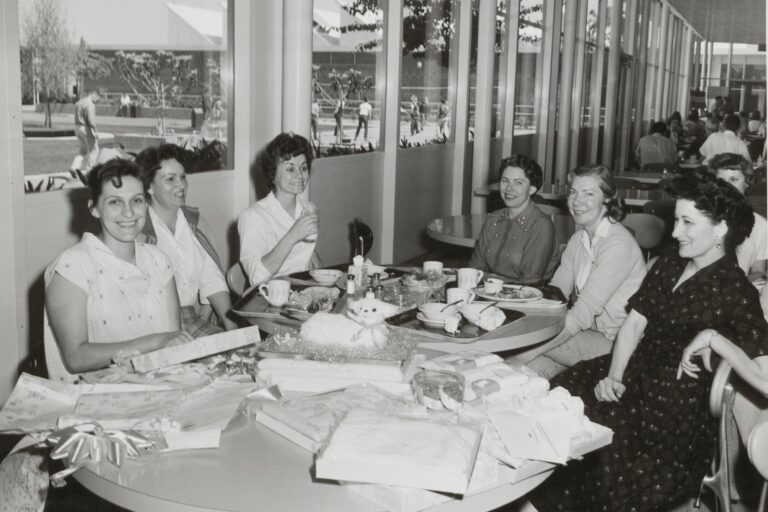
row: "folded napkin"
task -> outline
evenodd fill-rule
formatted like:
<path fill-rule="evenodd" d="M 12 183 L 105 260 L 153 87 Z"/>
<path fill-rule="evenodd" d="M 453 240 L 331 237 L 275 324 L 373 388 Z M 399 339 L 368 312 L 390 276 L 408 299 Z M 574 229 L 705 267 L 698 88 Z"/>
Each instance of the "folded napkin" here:
<path fill-rule="evenodd" d="M 463 316 L 470 322 L 487 331 L 491 331 L 501 326 L 506 319 L 506 315 L 497 306 L 489 306 L 485 303 L 477 303 L 464 306 L 460 311 Z"/>

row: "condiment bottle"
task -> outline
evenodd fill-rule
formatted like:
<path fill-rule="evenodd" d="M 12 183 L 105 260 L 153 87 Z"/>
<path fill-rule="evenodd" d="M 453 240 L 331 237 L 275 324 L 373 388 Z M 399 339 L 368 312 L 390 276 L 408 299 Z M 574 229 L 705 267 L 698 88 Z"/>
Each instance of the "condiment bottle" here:
<path fill-rule="evenodd" d="M 377 299 L 382 300 L 383 298 L 384 289 L 383 285 L 379 285 L 375 287 L 374 293 L 374 297 Z"/>
<path fill-rule="evenodd" d="M 375 290 L 380 286 L 381 286 L 380 274 L 378 273 L 374 273 L 372 278 L 371 285 L 374 290 Z"/>
<path fill-rule="evenodd" d="M 370 289 L 368 289 L 365 294 L 365 298 L 368 299 L 374 299 L 375 297 L 374 291 Z"/>
<path fill-rule="evenodd" d="M 346 292 L 348 296 L 354 296 L 356 292 L 355 274 L 348 274 L 347 279 L 346 288 Z"/>

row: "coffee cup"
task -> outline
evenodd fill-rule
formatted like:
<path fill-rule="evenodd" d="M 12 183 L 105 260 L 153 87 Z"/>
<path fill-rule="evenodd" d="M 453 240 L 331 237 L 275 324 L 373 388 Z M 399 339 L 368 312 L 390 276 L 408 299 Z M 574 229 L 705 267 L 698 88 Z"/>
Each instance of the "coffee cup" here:
<path fill-rule="evenodd" d="M 273 306 L 280 307 L 287 303 L 290 295 L 290 283 L 285 280 L 275 279 L 277 280 L 272 280 L 265 284 L 259 285 L 259 293 Z"/>
<path fill-rule="evenodd" d="M 484 286 L 484 292 L 487 294 L 496 294 L 503 290 L 503 282 L 501 279 L 493 278 L 486 278 Z"/>
<path fill-rule="evenodd" d="M 477 269 L 471 268 L 462 268 L 457 271 L 458 281 L 458 287 L 471 289 L 477 287 L 479 282 L 481 281 L 484 274 L 483 272 Z"/>
<path fill-rule="evenodd" d="M 467 288 L 450 288 L 446 290 L 446 303 L 450 304 L 460 300 L 463 301 L 457 305 L 461 306 L 469 304 L 474 300 L 475 296 L 474 292 Z"/>
<path fill-rule="evenodd" d="M 440 261 L 425 261 L 423 264 L 423 272 L 425 273 L 431 271 L 437 272 L 442 274 L 443 270 L 443 263 Z"/>

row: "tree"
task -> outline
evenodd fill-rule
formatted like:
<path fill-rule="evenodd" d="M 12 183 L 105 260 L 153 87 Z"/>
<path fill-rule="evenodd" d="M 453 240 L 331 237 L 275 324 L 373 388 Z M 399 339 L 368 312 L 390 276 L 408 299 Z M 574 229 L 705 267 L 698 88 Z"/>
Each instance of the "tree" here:
<path fill-rule="evenodd" d="M 33 83 L 33 92 L 42 90 L 46 101 L 45 126 L 49 128 L 52 126 L 51 117 L 51 102 L 59 97 L 67 94 L 67 87 L 72 77 L 77 51 L 72 42 L 66 26 L 66 18 L 58 0 L 35 0 L 31 8 L 31 14 L 24 20 L 23 29 L 27 59 L 25 65 L 30 66 Z"/>
<path fill-rule="evenodd" d="M 75 57 L 75 66 L 77 78 L 78 90 L 78 97 L 82 94 L 83 90 L 84 79 L 88 78 L 96 80 L 110 75 L 112 71 L 110 60 L 102 55 L 91 52 L 84 39 L 81 36 L 80 41 Z"/>
<path fill-rule="evenodd" d="M 167 99 L 173 99 L 190 90 L 197 82 L 198 70 L 193 67 L 191 54 L 176 54 L 170 51 L 160 50 L 153 52 L 126 52 L 121 50 L 115 53 L 112 63 L 113 67 L 124 81 L 128 84 L 136 95 L 146 102 L 151 95 L 156 103 L 163 106 Z"/>

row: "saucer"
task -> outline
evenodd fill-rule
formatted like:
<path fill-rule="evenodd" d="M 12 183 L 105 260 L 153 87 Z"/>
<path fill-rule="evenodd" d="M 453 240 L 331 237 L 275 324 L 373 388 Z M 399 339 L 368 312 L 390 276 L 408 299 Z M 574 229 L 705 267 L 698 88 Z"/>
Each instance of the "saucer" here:
<path fill-rule="evenodd" d="M 443 328 L 445 324 L 445 320 L 435 320 L 429 319 L 420 312 L 416 314 L 416 318 L 423 323 L 428 326 L 434 327 Z"/>

